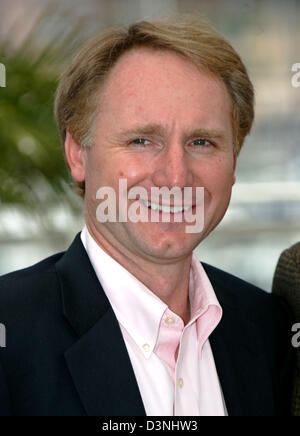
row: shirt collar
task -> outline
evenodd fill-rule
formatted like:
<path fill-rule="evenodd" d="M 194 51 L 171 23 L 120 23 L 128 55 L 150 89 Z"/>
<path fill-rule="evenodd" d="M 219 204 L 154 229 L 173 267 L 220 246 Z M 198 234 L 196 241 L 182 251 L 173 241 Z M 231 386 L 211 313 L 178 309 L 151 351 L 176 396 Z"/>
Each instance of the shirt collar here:
<path fill-rule="evenodd" d="M 134 340 L 146 358 L 150 357 L 155 345 L 157 338 L 160 321 L 167 307 L 160 299 L 133 275 L 103 250 L 95 241 L 89 233 L 86 226 L 85 226 L 81 233 L 81 239 L 100 282 L 108 298 L 118 320 L 118 321 Z"/>
<path fill-rule="evenodd" d="M 218 301 L 211 283 L 201 263 L 198 259 L 194 253 L 192 258 L 190 274 L 189 291 L 191 318 L 190 323 L 195 321 L 197 319 L 207 310 L 209 306 L 214 306 L 218 307 L 222 310 L 220 305 Z"/>
<path fill-rule="evenodd" d="M 148 288 L 100 247 L 89 233 L 86 225 L 81 232 L 81 239 L 98 278 L 107 296 L 119 322 L 132 338 L 146 358 L 150 357 L 155 347 L 159 334 L 160 322 L 168 306 L 164 303 Z M 190 272 L 189 291 L 191 318 L 185 328 L 197 321 L 197 330 L 199 349 L 200 354 L 203 345 L 209 335 L 220 321 L 222 314 L 222 310 L 209 280 L 198 258 L 193 253 Z"/>
<path fill-rule="evenodd" d="M 191 309 L 191 319 L 188 325 L 196 321 L 196 323 L 198 346 L 198 353 L 200 359 L 202 348 L 212 332 L 219 323 L 222 317 L 222 308 L 219 303 L 211 283 L 202 265 L 195 255 L 193 253 L 191 268 L 189 293 Z"/>

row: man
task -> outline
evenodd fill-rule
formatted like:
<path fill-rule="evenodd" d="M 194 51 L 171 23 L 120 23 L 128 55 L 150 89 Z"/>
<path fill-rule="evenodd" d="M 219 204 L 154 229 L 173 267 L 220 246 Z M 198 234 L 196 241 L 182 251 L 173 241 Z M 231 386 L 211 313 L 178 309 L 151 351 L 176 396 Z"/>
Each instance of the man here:
<path fill-rule="evenodd" d="M 27 269 L 4 276 L 0 283 L 0 315 L 7 332 L 7 347 L 1 351 L 0 400 L 2 414 L 32 415 L 279 415 L 288 413 L 290 384 L 289 315 L 282 301 L 226 273 L 199 262 L 192 251 L 217 225 L 223 217 L 229 204 L 238 153 L 253 121 L 253 89 L 242 61 L 230 45 L 206 23 L 196 18 L 184 17 L 155 23 L 143 22 L 131 26 L 128 31 L 112 29 L 103 33 L 87 43 L 73 61 L 61 79 L 56 98 L 56 114 L 71 174 L 83 197 L 86 226 L 66 252 L 57 254 Z M 179 197 L 162 195 L 156 201 L 151 197 L 154 187 L 188 194 L 181 203 Z M 195 221 L 204 214 L 204 225 L 187 230 L 188 223 Z M 119 181 L 126 182 L 124 194 Z"/>
<path fill-rule="evenodd" d="M 276 294 L 281 296 L 287 301 L 293 312 L 294 319 L 296 321 L 293 327 L 293 343 L 296 350 L 296 363 L 293 387 L 292 402 L 292 416 L 300 416 L 300 335 L 299 331 L 300 309 L 300 243 L 298 242 L 282 252 L 279 258 L 275 273 L 274 275 L 272 291 Z"/>

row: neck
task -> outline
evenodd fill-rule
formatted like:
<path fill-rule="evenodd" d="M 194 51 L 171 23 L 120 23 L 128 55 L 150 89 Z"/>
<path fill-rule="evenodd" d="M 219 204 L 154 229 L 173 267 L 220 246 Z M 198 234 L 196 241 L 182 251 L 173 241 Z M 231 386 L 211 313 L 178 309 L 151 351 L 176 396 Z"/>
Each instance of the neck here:
<path fill-rule="evenodd" d="M 124 246 L 122 250 L 117 245 L 112 245 L 94 226 L 87 223 L 87 228 L 90 234 L 98 245 L 109 255 L 120 264 L 140 281 L 168 306 L 169 309 L 182 318 L 185 325 L 190 319 L 189 300 L 189 282 L 192 253 L 187 257 L 164 263 L 155 262 L 140 256 L 136 256 L 129 252 L 124 252 Z"/>

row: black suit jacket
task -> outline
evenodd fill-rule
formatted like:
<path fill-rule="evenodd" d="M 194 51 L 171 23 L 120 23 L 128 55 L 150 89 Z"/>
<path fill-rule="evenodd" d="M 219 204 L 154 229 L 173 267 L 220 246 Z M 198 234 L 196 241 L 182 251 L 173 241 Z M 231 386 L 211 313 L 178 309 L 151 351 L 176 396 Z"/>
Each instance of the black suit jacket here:
<path fill-rule="evenodd" d="M 118 322 L 94 271 L 78 234 L 68 251 L 50 257 L 31 267 L 0 277 L 0 322 L 6 326 L 6 348 L 0 348 L 0 415 L 60 415 L 133 416 L 146 415 L 136 380 Z M 275 415 L 288 414 L 290 393 L 291 358 L 290 335 L 291 322 L 287 308 L 279 297 L 263 292 L 251 285 L 213 267 L 204 265 L 223 310 L 222 320 L 210 337 L 210 341 L 229 416 L 254 415 Z"/>

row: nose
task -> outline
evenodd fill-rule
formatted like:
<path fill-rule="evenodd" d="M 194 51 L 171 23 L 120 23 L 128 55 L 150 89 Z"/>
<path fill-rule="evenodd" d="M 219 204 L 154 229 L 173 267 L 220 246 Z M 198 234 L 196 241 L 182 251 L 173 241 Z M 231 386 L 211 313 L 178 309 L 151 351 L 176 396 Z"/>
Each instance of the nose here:
<path fill-rule="evenodd" d="M 176 187 L 182 188 L 190 186 L 193 186 L 193 174 L 189 165 L 189 156 L 185 151 L 183 145 L 178 141 L 172 141 L 157 157 L 158 161 L 154 171 L 152 174 L 152 180 L 154 185 L 160 187 L 165 186 L 169 188 Z"/>

